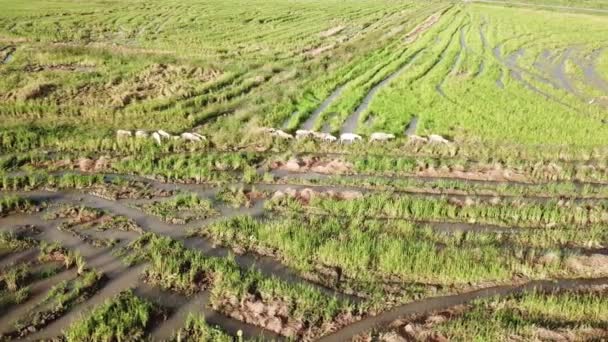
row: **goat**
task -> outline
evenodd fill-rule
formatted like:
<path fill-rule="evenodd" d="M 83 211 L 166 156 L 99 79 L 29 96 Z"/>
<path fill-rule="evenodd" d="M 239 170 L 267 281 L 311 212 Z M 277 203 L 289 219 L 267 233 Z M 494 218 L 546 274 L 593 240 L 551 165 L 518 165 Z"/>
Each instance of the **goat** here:
<path fill-rule="evenodd" d="M 431 134 L 433 135 L 429 135 L 428 140 L 429 143 L 437 143 L 446 144 L 450 144 L 450 141 L 449 141 L 441 136 L 439 135 Z"/>
<path fill-rule="evenodd" d="M 125 138 L 132 137 L 132 133 L 131 131 L 123 130 L 117 130 L 116 134 L 117 138 Z"/>
<path fill-rule="evenodd" d="M 135 133 L 135 137 L 138 138 L 148 138 L 149 136 L 149 134 L 145 131 L 141 130 L 137 130 Z"/>
<path fill-rule="evenodd" d="M 285 132 L 281 130 L 274 130 L 276 131 L 272 132 L 272 136 L 281 137 L 279 138 L 288 139 L 292 139 L 294 138 L 292 135 Z"/>
<path fill-rule="evenodd" d="M 356 141 L 357 140 L 362 140 L 362 137 L 359 135 L 351 133 L 345 133 L 340 135 L 340 143 L 351 142 L 351 143 Z"/>
<path fill-rule="evenodd" d="M 187 132 L 181 134 L 181 137 L 183 140 L 197 142 L 201 142 L 202 140 L 200 137 L 192 133 L 187 133 Z"/>
<path fill-rule="evenodd" d="M 153 132 L 151 136 L 154 141 L 159 145 L 161 145 L 161 135 L 157 132 Z"/>
<path fill-rule="evenodd" d="M 386 141 L 391 140 L 395 138 L 395 135 L 393 134 L 384 133 L 380 132 L 375 132 L 377 133 L 372 133 L 370 137 L 370 142 L 379 141 Z"/>

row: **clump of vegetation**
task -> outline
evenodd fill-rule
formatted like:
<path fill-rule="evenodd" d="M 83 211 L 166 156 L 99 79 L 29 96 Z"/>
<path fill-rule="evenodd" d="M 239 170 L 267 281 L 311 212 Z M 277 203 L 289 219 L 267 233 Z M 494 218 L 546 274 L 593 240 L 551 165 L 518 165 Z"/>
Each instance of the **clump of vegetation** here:
<path fill-rule="evenodd" d="M 574 336 L 576 340 L 601 339 L 608 337 L 605 328 L 605 323 L 608 318 L 606 309 L 608 302 L 605 290 L 596 292 L 583 292 L 547 294 L 535 293 L 526 294 L 520 297 L 494 298 L 477 302 L 468 310 L 461 315 L 436 326 L 432 329 L 453 340 L 499 340 L 505 336 L 518 336 L 525 340 L 557 338 L 564 338 Z"/>
<path fill-rule="evenodd" d="M 46 213 L 45 212 L 44 218 L 48 220 L 67 218 L 70 225 L 76 225 L 90 222 L 99 219 L 104 214 L 101 210 L 94 208 L 76 205 L 67 204 Z"/>
<path fill-rule="evenodd" d="M 193 314 L 189 314 L 184 327 L 178 330 L 176 334 L 171 341 L 175 342 L 188 341 L 206 341 L 229 342 L 234 342 L 235 338 L 216 327 L 210 326 L 205 320 L 204 316 L 198 316 Z"/>
<path fill-rule="evenodd" d="M 92 186 L 89 190 L 90 194 L 109 200 L 130 199 L 149 199 L 157 197 L 167 197 L 173 195 L 173 191 L 157 189 L 155 189 L 150 185 L 143 182 L 126 180 L 121 178 L 114 178 L 111 182 Z"/>
<path fill-rule="evenodd" d="M 105 182 L 103 175 L 87 175 L 68 173 L 60 175 L 51 175 L 39 172 L 34 173 L 28 173 L 24 175 L 0 175 L 0 190 L 13 191 L 24 190 L 29 191 L 37 189 L 46 189 L 50 190 L 65 189 L 80 189 L 89 188 L 95 186 L 102 186 Z"/>
<path fill-rule="evenodd" d="M 265 196 L 265 194 L 256 190 L 255 188 L 248 190 L 242 187 L 231 186 L 229 187 L 224 187 L 220 190 L 216 196 L 216 199 L 225 203 L 229 205 L 234 208 L 245 207 L 249 207 L 253 206 L 253 202 L 257 199 L 261 198 Z"/>
<path fill-rule="evenodd" d="M 144 232 L 143 228 L 141 227 L 131 219 L 125 216 L 116 215 L 112 216 L 106 216 L 100 220 L 99 224 L 94 225 L 94 229 L 101 231 L 114 230 L 124 231 L 129 232 L 134 232 L 139 234 L 143 234 Z"/>
<path fill-rule="evenodd" d="M 32 201 L 16 196 L 7 196 L 0 198 L 0 217 L 15 213 L 24 213 L 31 212 L 36 209 L 36 205 Z"/>
<path fill-rule="evenodd" d="M 186 193 L 184 194 L 180 194 L 171 199 L 160 202 L 156 201 L 150 204 L 141 205 L 140 208 L 146 212 L 160 218 L 164 221 L 175 224 L 184 224 L 192 220 L 205 219 L 220 214 L 213 207 L 212 201 L 200 198 L 196 193 Z"/>
<path fill-rule="evenodd" d="M 46 262 L 52 261 L 61 263 L 68 269 L 74 266 L 78 266 L 79 274 L 85 269 L 86 264 L 83 257 L 76 251 L 66 248 L 62 246 L 57 242 L 49 243 L 43 240 L 40 245 L 40 252 L 38 258 L 39 261 Z"/>
<path fill-rule="evenodd" d="M 294 211 L 342 217 L 369 217 L 391 219 L 408 219 L 418 221 L 446 221 L 463 222 L 534 228 L 545 227 L 549 228 L 574 226 L 581 227 L 592 224 L 602 224 L 608 221 L 608 209 L 601 205 L 592 206 L 556 200 L 549 200 L 545 202 L 523 202 L 514 200 L 495 203 L 487 202 L 466 202 L 458 203 L 446 198 L 427 198 L 386 193 L 366 195 L 362 198 L 349 201 L 342 201 L 325 198 L 314 198 L 307 205 L 285 198 L 267 203 L 268 209 Z"/>
<path fill-rule="evenodd" d="M 260 158 L 254 154 L 238 153 L 231 153 L 229 154 L 172 155 L 166 156 L 146 155 L 141 157 L 125 160 L 115 165 L 116 171 L 131 174 L 132 173 L 145 176 L 151 176 L 166 181 L 175 181 L 187 183 L 214 183 L 230 181 L 235 181 L 238 179 L 230 172 L 245 170 Z"/>
<path fill-rule="evenodd" d="M 69 281 L 62 282 L 54 286 L 49 291 L 46 297 L 38 304 L 28 311 L 26 315 L 18 319 L 14 324 L 15 331 L 5 334 L 5 337 L 16 338 L 23 338 L 47 325 L 61 316 L 71 308 L 75 304 L 82 302 L 92 296 L 100 286 L 103 275 L 93 270 L 88 271 Z"/>
<path fill-rule="evenodd" d="M 0 255 L 7 253 L 11 253 L 17 251 L 24 250 L 33 246 L 36 244 L 33 240 L 26 238 L 7 232 L 0 232 Z"/>
<path fill-rule="evenodd" d="M 136 258 L 150 262 L 150 266 L 145 272 L 145 279 L 157 285 L 189 294 L 209 287 L 212 294 L 211 301 L 214 308 L 228 315 L 252 324 L 260 325 L 283 335 L 293 337 L 306 335 L 310 337 L 319 336 L 328 331 L 331 326 L 346 324 L 353 321 L 362 309 L 349 302 L 328 296 L 310 286 L 299 283 L 288 283 L 273 277 L 266 277 L 256 270 L 242 270 L 232 258 L 205 257 L 202 253 L 185 248 L 181 243 L 149 233 L 136 240 L 130 247 L 131 259 Z"/>
<path fill-rule="evenodd" d="M 164 315 L 162 309 L 147 301 L 134 295 L 132 290 L 122 292 L 115 297 L 91 311 L 81 319 L 70 326 L 64 333 L 64 338 L 68 341 L 133 341 L 140 340 L 145 338 L 146 331 L 154 320 Z"/>

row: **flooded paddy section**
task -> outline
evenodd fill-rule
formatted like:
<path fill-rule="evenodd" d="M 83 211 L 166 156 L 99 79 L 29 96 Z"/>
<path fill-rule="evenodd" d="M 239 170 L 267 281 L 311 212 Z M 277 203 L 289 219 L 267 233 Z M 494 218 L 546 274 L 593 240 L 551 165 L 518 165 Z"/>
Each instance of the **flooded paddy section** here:
<path fill-rule="evenodd" d="M 489 298 L 497 296 L 505 296 L 530 292 L 547 292 L 564 291 L 582 289 L 595 286 L 604 286 L 608 285 L 608 278 L 602 278 L 598 279 L 579 279 L 547 280 L 531 281 L 521 285 L 516 285 L 498 286 L 455 295 L 432 298 L 406 304 L 388 311 L 382 314 L 364 319 L 344 328 L 333 334 L 323 337 L 319 341 L 333 342 L 350 340 L 357 335 L 379 328 L 387 326 L 402 317 L 414 314 L 420 314 L 445 309 L 459 305 L 466 304 L 478 299 Z"/>
<path fill-rule="evenodd" d="M 89 310 L 126 289 L 134 288 L 137 295 L 168 308 L 166 320 L 160 322 L 149 332 L 153 338 L 168 338 L 175 331 L 180 329 L 189 313 L 203 313 L 209 323 L 218 325 L 233 336 L 240 330 L 244 332 L 244 336 L 262 336 L 278 337 L 261 328 L 255 327 L 234 318 L 230 318 L 209 308 L 208 294 L 204 292 L 188 298 L 174 293 L 166 293 L 142 284 L 140 276 L 145 266 L 126 267 L 112 252 L 113 248 L 125 247 L 140 235 L 131 232 L 89 231 L 96 238 L 115 238 L 121 242 L 112 248 L 100 248 L 83 243 L 78 237 L 56 228 L 66 219 L 46 220 L 42 218 L 45 213 L 54 209 L 58 205 L 72 204 L 99 209 L 115 215 L 121 215 L 133 221 L 147 231 L 181 240 L 187 248 L 203 252 L 207 256 L 227 258 L 235 252 L 228 248 L 215 245 L 207 239 L 199 236 L 188 237 L 188 230 L 212 224 L 218 221 L 244 215 L 265 219 L 271 213 L 264 209 L 265 201 L 274 194 L 282 191 L 312 189 L 316 192 L 358 192 L 368 194 L 387 191 L 383 189 L 371 189 L 360 185 L 300 184 L 304 179 L 313 183 L 320 179 L 330 179 L 334 176 L 310 172 L 294 173 L 274 170 L 276 183 L 231 183 L 221 187 L 202 184 L 174 184 L 145 180 L 151 187 L 194 193 L 213 202 L 213 206 L 220 214 L 213 218 L 193 221 L 186 224 L 169 224 L 137 209 L 133 205 L 169 200 L 176 195 L 163 198 L 108 200 L 74 191 L 60 192 L 39 191 L 6 193 L 13 194 L 39 202 L 47 202 L 50 206 L 41 212 L 33 215 L 10 215 L 0 219 L 1 231 L 16 231 L 19 227 L 27 224 L 41 228 L 39 233 L 32 237 L 37 240 L 59 241 L 67 247 L 75 249 L 82 253 L 91 267 L 107 275 L 103 286 L 86 302 L 79 304 L 42 330 L 31 335 L 36 338 L 49 338 L 60 335 L 63 330 L 77 319 L 79 313 Z M 307 280 L 306 276 L 289 268 L 275 258 L 249 253 L 234 255 L 235 262 L 243 269 L 257 269 L 266 277 L 274 277 L 291 284 L 304 284 L 311 286 L 325 295 L 362 304 L 366 299 Z M 511 234 L 528 228 L 489 225 L 461 222 L 409 221 L 413 223 L 430 227 L 435 231 L 450 234 L 459 232 L 469 234 L 484 233 Z M 263 198 L 253 201 L 251 206 L 233 207 L 216 199 L 220 190 L 227 186 L 246 189 L 252 187 L 265 194 Z M 430 188 L 426 190 L 401 191 L 401 194 L 418 198 L 448 198 L 455 201 L 465 201 L 472 198 L 484 202 L 495 201 L 497 196 L 488 194 L 468 195 L 464 193 L 433 193 Z M 525 202 L 543 203 L 552 200 L 549 196 L 524 196 Z M 362 318 L 363 330 L 386 322 L 381 319 L 368 322 L 370 318 Z M 365 179 L 365 175 L 343 175 L 338 178 L 349 178 L 355 181 Z M 499 195 L 501 201 L 515 200 L 521 197 L 516 195 Z M 25 312 L 21 305 L 13 309 L 15 319 Z M 474 186 L 495 184 L 489 181 L 470 181 Z M 586 202 L 592 205 L 598 200 L 572 199 L 576 203 Z M 588 249 L 587 254 L 604 253 L 603 249 Z M 426 306 L 412 306 L 409 310 L 425 310 Z M 345 337 L 340 329 L 336 338 Z M 29 256 L 24 259 L 35 257 L 33 252 Z M 386 177 L 390 180 L 400 177 Z M 436 305 L 448 305 L 443 302 Z"/>

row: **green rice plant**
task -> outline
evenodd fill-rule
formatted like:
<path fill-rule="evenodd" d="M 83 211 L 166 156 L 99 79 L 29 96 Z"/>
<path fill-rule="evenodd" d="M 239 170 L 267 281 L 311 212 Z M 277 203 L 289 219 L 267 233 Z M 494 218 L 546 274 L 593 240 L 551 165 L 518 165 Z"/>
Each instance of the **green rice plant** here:
<path fill-rule="evenodd" d="M 0 284 L 4 283 L 4 287 L 10 292 L 14 292 L 18 291 L 21 287 L 22 283 L 26 281 L 31 276 L 30 271 L 29 265 L 23 263 L 12 267 L 6 270 L 3 270 L 0 274 Z"/>
<path fill-rule="evenodd" d="M 594 206 L 588 206 L 583 204 L 563 203 L 553 200 L 537 203 L 533 202 L 505 201 L 496 204 L 480 202 L 475 202 L 471 204 L 455 203 L 446 198 L 428 198 L 386 193 L 382 194 L 370 194 L 358 199 L 346 201 L 317 197 L 312 199 L 309 204 L 303 205 L 297 201 L 286 198 L 272 202 L 267 202 L 267 208 L 279 211 L 289 211 L 304 212 L 342 217 L 365 217 L 395 219 L 407 219 L 417 221 L 445 221 L 490 224 L 514 227 L 583 227 L 589 225 L 605 223 L 605 209 L 602 203 Z"/>
<path fill-rule="evenodd" d="M 318 272 L 318 266 L 334 267 L 340 269 L 343 279 L 351 279 L 356 284 L 369 284 L 367 290 L 372 292 L 373 286 L 396 278 L 403 282 L 450 285 L 483 282 L 504 282 L 518 274 L 524 274 L 529 277 L 561 276 L 565 274 L 558 259 L 556 264 L 542 265 L 537 259 L 556 248 L 568 248 L 574 244 L 584 245 L 598 234 L 605 240 L 606 235 L 600 226 L 588 234 L 581 232 L 573 234 L 557 230 L 543 231 L 530 230 L 515 234 L 477 233 L 473 234 L 459 233 L 448 234 L 435 231 L 431 228 L 400 221 L 390 222 L 357 218 L 348 219 L 295 215 L 287 215 L 271 221 L 259 220 L 246 216 L 242 216 L 217 222 L 194 233 L 210 237 L 216 242 L 240 251 L 250 251 L 274 257 L 305 275 Z"/>
<path fill-rule="evenodd" d="M 23 316 L 13 323 L 15 331 L 8 334 L 8 336 L 19 336 L 23 337 L 32 332 L 30 328 L 40 329 L 60 317 L 74 305 L 87 299 L 95 293 L 100 285 L 103 275 L 95 271 L 88 271 L 74 279 L 62 282 L 52 287 L 48 292 L 45 298 L 33 307 Z"/>
<path fill-rule="evenodd" d="M 30 239 L 17 236 L 14 234 L 6 232 L 0 232 L 0 253 L 11 253 L 17 251 L 24 250 L 31 247 L 35 245 L 34 241 Z"/>
<path fill-rule="evenodd" d="M 525 339 L 532 339 L 547 335 L 547 331 L 557 334 L 566 334 L 579 338 L 596 335 L 600 339 L 606 335 L 604 331 L 606 316 L 606 298 L 602 291 L 596 292 L 583 292 L 544 294 L 534 292 L 520 297 L 494 298 L 475 302 L 470 309 L 461 316 L 438 325 L 432 329 L 453 340 L 460 341 L 501 340 L 506 336 L 518 336 Z"/>
<path fill-rule="evenodd" d="M 171 199 L 142 205 L 139 207 L 144 211 L 158 217 L 167 222 L 179 224 L 184 224 L 195 219 L 204 219 L 218 215 L 218 211 L 214 209 L 211 201 L 200 198 L 196 193 L 184 193 L 178 195 Z"/>
<path fill-rule="evenodd" d="M 169 238 L 147 233 L 131 244 L 130 249 L 132 254 L 138 254 L 150 263 L 150 267 L 146 269 L 144 276 L 147 281 L 166 289 L 171 289 L 189 294 L 199 291 L 206 288 L 210 288 L 212 305 L 218 310 L 227 309 L 228 302 L 246 300 L 252 296 L 258 295 L 262 296 L 262 302 L 268 305 L 276 301 L 280 305 L 287 305 L 289 309 L 289 318 L 302 323 L 306 326 L 320 326 L 329 323 L 339 315 L 350 313 L 355 314 L 359 309 L 354 304 L 327 295 L 307 285 L 299 283 L 288 283 L 277 278 L 264 276 L 256 269 L 246 270 L 241 269 L 232 258 L 205 257 L 202 253 L 185 248 L 182 244 Z"/>
<path fill-rule="evenodd" d="M 14 292 L 10 291 L 0 291 L 0 312 L 14 305 L 17 305 L 22 303 L 30 297 L 31 291 L 29 287 L 22 287 Z"/>
<path fill-rule="evenodd" d="M 162 314 L 162 309 L 149 302 L 134 295 L 132 290 L 122 292 L 115 297 L 107 301 L 86 314 L 64 331 L 64 338 L 68 341 L 130 341 L 143 339 L 146 335 L 146 331 L 154 318 Z"/>
<path fill-rule="evenodd" d="M 198 316 L 191 313 L 188 315 L 184 328 L 179 329 L 172 340 L 177 342 L 186 341 L 195 341 L 200 342 L 209 341 L 228 342 L 232 342 L 236 339 L 221 330 L 221 329 L 211 326 L 206 322 L 204 317 L 199 315 Z"/>
<path fill-rule="evenodd" d="M 5 196 L 0 199 L 0 216 L 4 216 L 11 213 L 20 212 L 30 212 L 35 209 L 35 205 L 32 201 L 16 196 Z"/>

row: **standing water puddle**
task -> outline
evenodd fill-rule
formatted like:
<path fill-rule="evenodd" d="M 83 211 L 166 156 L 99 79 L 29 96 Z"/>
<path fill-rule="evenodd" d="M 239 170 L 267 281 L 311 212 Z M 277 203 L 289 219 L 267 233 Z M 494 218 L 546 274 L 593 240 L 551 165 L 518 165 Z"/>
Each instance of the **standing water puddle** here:
<path fill-rule="evenodd" d="M 419 118 L 418 116 L 414 116 L 410 122 L 407 126 L 405 130 L 405 134 L 406 136 L 410 136 L 415 135 L 417 129 Z"/>
<path fill-rule="evenodd" d="M 301 129 L 306 130 L 312 130 L 313 127 L 318 118 L 323 111 L 339 96 L 346 85 L 342 85 L 335 89 L 326 100 L 324 100 L 321 104 L 311 115 L 301 126 Z"/>

